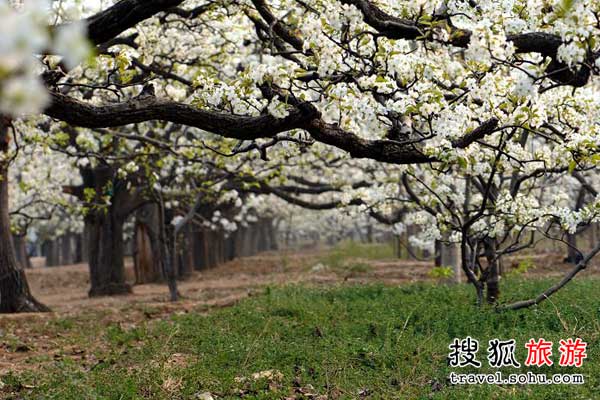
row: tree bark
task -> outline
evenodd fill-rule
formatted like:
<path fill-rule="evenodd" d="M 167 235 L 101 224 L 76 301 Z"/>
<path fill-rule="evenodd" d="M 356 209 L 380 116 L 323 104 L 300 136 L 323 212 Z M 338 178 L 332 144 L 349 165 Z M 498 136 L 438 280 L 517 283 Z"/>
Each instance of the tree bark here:
<path fill-rule="evenodd" d="M 489 238 L 484 240 L 484 253 L 488 263 L 487 269 L 486 286 L 486 296 L 488 304 L 494 304 L 498 301 L 500 294 L 499 286 L 500 274 L 499 261 L 496 256 L 496 246 L 495 239 Z"/>
<path fill-rule="evenodd" d="M 27 252 L 27 243 L 26 236 L 17 235 L 13 235 L 13 240 L 17 262 L 21 267 L 23 269 L 32 268 L 31 262 L 29 256 Z"/>
<path fill-rule="evenodd" d="M 567 256 L 564 260 L 564 262 L 575 264 L 578 264 L 583 258 L 583 254 L 578 250 L 577 245 L 577 238 L 576 233 L 567 233 L 567 238 L 566 242 L 567 246 Z M 586 189 L 582 186 L 579 191 L 577 197 L 575 206 L 575 210 L 578 211 L 583 207 L 585 201 L 586 193 Z"/>
<path fill-rule="evenodd" d="M 163 273 L 166 279 L 169 290 L 170 298 L 171 301 L 177 301 L 179 296 L 177 286 L 174 261 L 176 252 L 171 250 L 176 250 L 174 230 L 172 223 L 173 214 L 167 215 L 162 197 L 159 192 L 159 220 L 160 234 L 159 239 L 161 243 L 161 254 Z M 173 242 L 169 243 L 170 242 L 169 238 L 172 238 Z"/>
<path fill-rule="evenodd" d="M 279 221 L 275 221 L 271 218 L 268 228 L 268 232 L 270 244 L 270 250 L 274 251 L 279 249 L 278 239 L 277 236 Z"/>
<path fill-rule="evenodd" d="M 577 247 L 577 238 L 576 234 L 572 234 L 568 233 L 566 238 L 567 248 L 567 256 L 564 260 L 564 262 L 575 264 L 577 264 L 583 257 L 581 253 Z"/>
<path fill-rule="evenodd" d="M 60 238 L 61 246 L 61 264 L 66 265 L 75 264 L 75 248 L 73 240 L 73 236 L 71 233 L 67 233 Z"/>
<path fill-rule="evenodd" d="M 124 253 L 123 226 L 124 221 L 117 217 L 114 203 L 107 207 L 109 208 L 90 211 L 85 220 L 88 230 L 90 280 L 91 286 L 89 293 L 89 297 L 124 294 L 131 293 L 131 287 L 125 282 Z"/>
<path fill-rule="evenodd" d="M 205 270 L 209 268 L 207 248 L 206 247 L 207 233 L 205 229 L 201 228 L 196 232 L 195 253 L 195 268 L 198 270 Z"/>
<path fill-rule="evenodd" d="M 87 245 L 91 287 L 89 293 L 90 297 L 109 295 L 127 294 L 131 292 L 131 286 L 126 283 L 124 263 L 125 243 L 123 237 L 123 225 L 127 216 L 147 202 L 135 191 L 131 191 L 125 182 L 118 179 L 114 166 L 102 164 L 92 168 L 79 168 L 84 184 L 72 190 L 87 206 L 89 210 L 85 218 L 85 239 Z M 91 201 L 83 195 L 86 189 L 94 189 L 94 197 Z M 107 205 L 106 201 L 107 196 L 110 200 Z"/>
<path fill-rule="evenodd" d="M 34 312 L 49 311 L 48 307 L 40 303 L 31 295 L 28 283 L 24 272 L 18 265 L 15 254 L 10 227 L 9 207 L 8 170 L 8 165 L 5 163 L 0 163 L 0 313 Z M 0 153 L 4 153 L 8 151 L 9 136 L 8 132 L 10 121 L 5 118 L 0 116 Z"/>
<path fill-rule="evenodd" d="M 60 255 L 58 247 L 58 239 L 54 239 L 50 240 L 46 240 L 43 244 L 43 254 L 45 258 L 45 267 L 51 267 L 60 265 Z"/>
<path fill-rule="evenodd" d="M 162 280 L 162 264 L 159 236 L 160 232 L 156 231 L 159 229 L 159 207 L 155 204 L 148 204 L 138 210 L 136 214 L 134 264 L 136 279 L 136 284 L 150 283 Z"/>
<path fill-rule="evenodd" d="M 82 233 L 80 234 L 81 252 L 81 262 L 86 263 L 90 262 L 89 261 L 89 241 L 87 240 L 89 236 L 88 227 L 84 225 L 84 229 Z"/>
<path fill-rule="evenodd" d="M 83 257 L 84 259 L 83 252 L 83 244 L 82 235 L 78 233 L 79 234 L 74 234 L 74 247 L 75 245 L 74 255 L 75 259 L 74 260 L 75 263 L 80 263 L 84 262 Z"/>
<path fill-rule="evenodd" d="M 178 279 L 185 279 L 189 278 L 192 274 L 194 269 L 194 259 L 192 250 L 193 242 L 192 230 L 190 225 L 186 225 L 184 229 L 184 234 L 182 240 L 184 244 L 180 250 L 180 267 L 178 271 Z"/>

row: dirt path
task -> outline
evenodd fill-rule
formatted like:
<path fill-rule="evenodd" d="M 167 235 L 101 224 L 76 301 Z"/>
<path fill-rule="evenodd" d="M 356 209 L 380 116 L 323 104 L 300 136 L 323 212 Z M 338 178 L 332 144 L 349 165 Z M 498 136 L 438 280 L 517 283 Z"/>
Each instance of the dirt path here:
<path fill-rule="evenodd" d="M 202 305 L 206 307 L 230 304 L 234 300 L 248 296 L 266 286 L 298 283 L 331 284 L 337 282 L 362 282 L 379 281 L 392 284 L 426 279 L 431 265 L 427 262 L 403 261 L 399 260 L 368 262 L 368 268 L 357 271 L 351 268 L 330 268 L 319 261 L 324 253 L 318 251 L 304 252 L 265 253 L 257 256 L 243 258 L 231 261 L 214 269 L 195 273 L 188 279 L 179 283 L 179 291 L 182 296 L 182 301 L 175 304 L 168 304 L 167 299 L 168 293 L 165 284 L 147 284 L 134 286 L 133 295 L 96 298 L 90 299 L 87 295 L 89 284 L 87 265 L 81 264 L 48 268 L 36 268 L 26 271 L 32 291 L 39 300 L 51 307 L 55 314 L 69 315 L 100 308 L 128 308 L 141 304 L 148 306 L 165 306 L 171 310 Z M 126 274 L 129 281 L 133 283 L 133 268 L 129 259 L 126 263 Z"/>

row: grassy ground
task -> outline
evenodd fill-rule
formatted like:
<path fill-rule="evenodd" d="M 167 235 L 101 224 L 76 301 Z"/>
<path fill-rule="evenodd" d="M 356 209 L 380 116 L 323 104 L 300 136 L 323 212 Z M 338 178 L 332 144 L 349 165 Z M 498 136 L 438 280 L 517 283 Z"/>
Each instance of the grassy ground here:
<path fill-rule="evenodd" d="M 395 288 L 379 286 L 342 286 L 324 289 L 295 286 L 270 289 L 235 306 L 201 315 L 191 313 L 135 325 L 118 324 L 102 325 L 95 319 L 63 319 L 46 322 L 70 341 L 67 353 L 80 349 L 93 353 L 80 362 L 71 357 L 56 357 L 40 369 L 2 376 L 0 395 L 6 398 L 47 399 L 187 399 L 234 398 L 263 399 L 300 398 L 497 399 L 596 399 L 600 390 L 600 295 L 597 277 L 574 282 L 539 308 L 499 314 L 492 309 L 477 309 L 472 305 L 473 293 L 469 286 L 452 287 L 430 284 L 414 284 Z M 588 358 L 581 369 L 558 367 L 556 355 L 554 367 L 520 369 L 549 373 L 583 373 L 586 379 L 585 385 L 513 386 L 468 385 L 452 386 L 446 380 L 450 372 L 469 372 L 447 366 L 448 345 L 453 338 L 469 335 L 483 344 L 478 357 L 484 365 L 480 372 L 495 372 L 487 366 L 485 349 L 489 338 L 517 339 L 517 359 L 523 364 L 525 357 L 524 343 L 530 338 L 544 337 L 557 343 L 560 338 L 579 337 L 588 342 Z M 505 299 L 521 299 L 541 291 L 550 281 L 514 279 L 505 283 Z M 103 345 L 90 347 L 100 339 Z M 519 371 L 506 368 L 506 373 Z"/>
<path fill-rule="evenodd" d="M 393 245 L 389 243 L 366 244 L 349 241 L 342 241 L 327 251 L 325 256 L 321 257 L 320 261 L 328 265 L 335 267 L 339 267 L 343 266 L 349 262 L 359 260 L 367 261 L 372 260 L 380 260 L 393 259 L 395 258 Z"/>

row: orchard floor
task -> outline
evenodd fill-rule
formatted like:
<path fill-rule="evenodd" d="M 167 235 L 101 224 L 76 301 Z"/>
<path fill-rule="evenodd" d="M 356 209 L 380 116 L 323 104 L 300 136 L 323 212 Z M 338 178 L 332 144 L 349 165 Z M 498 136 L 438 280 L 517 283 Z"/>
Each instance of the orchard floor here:
<path fill-rule="evenodd" d="M 330 250 L 308 250 L 267 253 L 235 260 L 211 270 L 198 272 L 178 285 L 182 298 L 178 303 L 167 302 L 167 287 L 163 284 L 134 285 L 132 295 L 91 299 L 87 297 L 88 283 L 87 265 L 74 265 L 49 268 L 36 268 L 26 271 L 33 294 L 53 309 L 51 313 L 0 316 L 0 398 L 29 398 L 26 394 L 36 390 L 35 375 L 65 363 L 87 372 L 106 364 L 107 354 L 114 352 L 110 346 L 114 339 L 117 343 L 130 341 L 127 332 L 133 332 L 177 318 L 212 315 L 214 310 L 234 305 L 249 297 L 261 299 L 267 293 L 280 287 L 305 287 L 340 290 L 356 286 L 369 288 L 373 283 L 393 287 L 422 281 L 439 282 L 431 276 L 431 262 L 406 261 L 389 258 L 376 258 L 366 252 L 365 258 L 359 256 L 341 257 Z M 508 271 L 519 270 L 517 278 L 528 282 L 533 277 L 557 278 L 569 268 L 557 254 L 540 254 L 509 260 L 506 266 Z M 593 265 L 580 276 L 600 275 L 599 265 Z M 179 353 L 173 353 L 169 363 L 188 363 L 177 359 Z M 126 263 L 128 276 L 134 277 L 130 260 Z M 249 398 L 278 398 L 267 395 Z M 469 289 L 461 289 L 470 294 Z M 120 398 L 109 396 L 100 398 Z"/>

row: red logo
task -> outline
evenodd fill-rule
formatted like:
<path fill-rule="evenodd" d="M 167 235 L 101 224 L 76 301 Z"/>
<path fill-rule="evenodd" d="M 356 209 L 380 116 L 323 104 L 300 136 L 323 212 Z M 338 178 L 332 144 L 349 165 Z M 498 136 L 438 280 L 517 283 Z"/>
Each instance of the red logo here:
<path fill-rule="evenodd" d="M 570 366 L 581 367 L 583 360 L 587 358 L 586 349 L 588 343 L 581 341 L 580 337 L 574 340 L 570 338 L 565 341 L 561 339 L 560 344 L 559 350 L 561 354 L 559 362 L 559 366 Z"/>
<path fill-rule="evenodd" d="M 537 342 L 532 338 L 525 345 L 528 351 L 527 360 L 525 361 L 525 365 L 528 366 L 534 365 L 538 367 L 545 365 L 551 366 L 554 362 L 549 358 L 552 354 L 552 350 L 553 342 L 540 338 Z"/>

